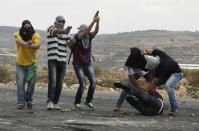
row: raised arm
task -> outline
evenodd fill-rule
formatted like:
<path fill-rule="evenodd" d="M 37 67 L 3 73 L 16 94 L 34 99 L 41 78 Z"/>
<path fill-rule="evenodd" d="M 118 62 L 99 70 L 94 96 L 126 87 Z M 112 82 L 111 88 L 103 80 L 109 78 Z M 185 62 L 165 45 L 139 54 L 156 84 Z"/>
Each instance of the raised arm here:
<path fill-rule="evenodd" d="M 72 28 L 72 26 L 68 26 L 64 29 L 55 29 L 53 30 L 53 34 L 68 34 Z"/>
<path fill-rule="evenodd" d="M 93 20 L 90 24 L 84 31 L 80 32 L 79 37 L 81 39 L 89 34 L 93 26 L 99 19 L 99 17 L 98 16 L 94 16 Z"/>
<path fill-rule="evenodd" d="M 95 29 L 92 33 L 91 31 L 91 37 L 94 38 L 95 37 L 99 30 L 99 21 L 100 19 L 96 22 Z"/>

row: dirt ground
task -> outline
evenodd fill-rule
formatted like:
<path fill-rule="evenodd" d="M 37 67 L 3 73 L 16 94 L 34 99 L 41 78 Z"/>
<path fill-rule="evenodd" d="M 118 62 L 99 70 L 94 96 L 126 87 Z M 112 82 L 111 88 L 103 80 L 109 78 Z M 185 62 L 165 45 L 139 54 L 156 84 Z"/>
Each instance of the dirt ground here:
<path fill-rule="evenodd" d="M 140 131 L 160 131 L 164 130 L 175 131 L 199 131 L 199 100 L 195 99 L 183 98 L 179 98 L 180 112 L 178 116 L 174 117 L 168 116 L 167 112 L 169 107 L 168 99 L 165 98 L 165 108 L 164 112 L 162 116 L 144 116 L 134 109 L 127 104 L 129 103 L 124 103 L 123 110 L 127 113 L 126 115 L 116 112 L 112 111 L 114 107 L 117 97 L 118 99 L 119 92 L 95 92 L 95 97 L 93 102 L 96 108 L 95 110 L 91 110 L 83 106 L 83 110 L 79 111 L 75 110 L 65 111 L 67 112 L 53 111 L 46 111 L 46 100 L 47 88 L 36 88 L 34 96 L 34 106 L 32 110 L 25 109 L 20 111 L 16 109 L 16 89 L 13 87 L 0 87 L 0 131 L 133 131 L 131 130 Z M 72 109 L 75 93 L 75 91 L 71 90 L 63 90 L 60 100 L 60 105 L 64 108 Z M 82 100 L 82 105 L 84 104 L 86 92 L 84 92 L 84 96 Z"/>

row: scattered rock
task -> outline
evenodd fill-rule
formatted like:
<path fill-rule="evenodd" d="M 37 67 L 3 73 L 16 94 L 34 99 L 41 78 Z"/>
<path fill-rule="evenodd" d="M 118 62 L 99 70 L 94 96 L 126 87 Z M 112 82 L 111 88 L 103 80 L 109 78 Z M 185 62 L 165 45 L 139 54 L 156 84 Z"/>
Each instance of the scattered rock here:
<path fill-rule="evenodd" d="M 108 91 L 116 91 L 112 88 L 108 88 Z"/>
<path fill-rule="evenodd" d="M 96 90 L 101 91 L 107 91 L 109 89 L 107 87 L 103 87 L 98 85 L 96 85 Z"/>
<path fill-rule="evenodd" d="M 63 83 L 63 89 L 64 89 L 68 88 L 66 84 L 67 83 Z"/>
<path fill-rule="evenodd" d="M 74 84 L 70 86 L 69 85 L 69 89 L 77 89 L 79 86 L 79 84 Z"/>
<path fill-rule="evenodd" d="M 195 114 L 193 113 L 191 113 L 191 117 L 195 117 Z"/>

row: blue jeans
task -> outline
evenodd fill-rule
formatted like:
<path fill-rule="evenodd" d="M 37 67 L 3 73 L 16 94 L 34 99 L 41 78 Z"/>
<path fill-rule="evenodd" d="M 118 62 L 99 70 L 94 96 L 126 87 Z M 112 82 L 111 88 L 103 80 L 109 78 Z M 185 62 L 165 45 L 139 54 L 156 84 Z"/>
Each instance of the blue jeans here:
<path fill-rule="evenodd" d="M 156 115 L 158 114 L 160 110 L 163 105 L 163 103 L 154 96 L 153 95 L 149 95 L 148 93 L 141 91 L 135 87 L 131 87 L 131 89 L 127 94 L 135 96 L 137 99 L 136 101 L 134 97 L 134 99 L 129 99 L 131 98 L 127 96 L 127 99 L 126 97 L 127 102 L 133 106 L 133 107 L 139 111 L 144 115 Z"/>
<path fill-rule="evenodd" d="M 123 89 L 117 101 L 116 105 L 119 107 L 121 106 L 126 99 L 126 98 L 128 95 L 129 94 L 125 91 Z M 130 85 L 130 87 L 134 87 L 134 86 L 130 80 L 128 80 L 128 85 Z"/>
<path fill-rule="evenodd" d="M 86 64 L 88 65 L 74 65 L 74 69 L 78 80 L 79 82 L 79 87 L 77 91 L 74 104 L 80 104 L 81 102 L 82 95 L 84 91 L 85 77 L 84 77 L 85 75 L 88 79 L 90 83 L 87 95 L 86 102 L 89 103 L 92 101 L 94 92 L 95 91 L 96 83 L 96 79 L 94 70 L 91 64 Z"/>
<path fill-rule="evenodd" d="M 177 82 L 181 80 L 182 78 L 182 73 L 176 73 L 172 74 L 169 78 L 169 79 L 160 78 L 160 79 L 156 85 L 156 86 L 160 86 L 160 85 L 164 84 L 166 85 L 166 89 L 168 94 L 171 107 L 171 110 L 173 110 L 177 108 L 178 108 L 178 106 L 176 96 L 174 89 L 175 86 Z M 121 106 L 126 98 L 127 97 L 127 93 L 124 91 L 122 91 L 120 96 L 118 100 L 117 101 L 117 106 Z M 132 86 L 134 85 L 130 82 L 130 81 L 129 79 L 128 84 Z"/>
<path fill-rule="evenodd" d="M 177 108 L 178 108 L 178 106 L 176 96 L 174 89 L 175 86 L 177 82 L 181 80 L 182 78 L 182 73 L 173 73 L 166 82 L 165 84 L 166 88 L 168 94 L 171 107 L 171 109 L 172 111 Z"/>
<path fill-rule="evenodd" d="M 49 60 L 48 63 L 48 98 L 47 102 L 51 101 L 55 104 L 57 104 L 59 100 L 59 98 L 61 94 L 64 78 L 66 70 L 66 62 L 61 62 L 54 60 Z"/>
<path fill-rule="evenodd" d="M 27 84 L 27 89 L 25 89 L 26 78 L 28 77 L 28 72 L 32 65 L 28 66 L 21 66 L 16 64 L 16 76 L 17 92 L 17 104 L 21 104 L 25 105 L 25 101 L 26 102 L 28 103 L 33 101 L 32 97 L 34 92 L 34 90 L 36 79 L 36 75 L 32 77 L 32 79 L 27 83 L 28 85 Z"/>

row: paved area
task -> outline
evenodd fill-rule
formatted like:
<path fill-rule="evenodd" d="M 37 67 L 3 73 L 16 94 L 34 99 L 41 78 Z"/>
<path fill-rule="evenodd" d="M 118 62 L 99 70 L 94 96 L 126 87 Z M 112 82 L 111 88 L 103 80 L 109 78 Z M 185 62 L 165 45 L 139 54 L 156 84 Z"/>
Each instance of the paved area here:
<path fill-rule="evenodd" d="M 82 111 L 72 110 L 64 112 L 56 111 L 46 111 L 46 98 L 47 90 L 43 88 L 36 88 L 34 96 L 34 106 L 32 110 L 25 109 L 20 111 L 16 109 L 16 90 L 13 86 L 13 88 L 0 87 L 0 131 L 133 131 L 131 130 L 140 131 L 160 131 L 164 130 L 175 131 L 199 131 L 199 100 L 195 99 L 185 99 L 183 98 L 179 99 L 179 104 L 181 108 L 180 114 L 176 117 L 172 117 L 167 115 L 167 111 L 169 104 L 167 98 L 165 101 L 165 110 L 163 116 L 143 116 L 138 112 L 134 109 L 127 104 L 129 103 L 124 103 L 123 111 L 126 111 L 126 115 L 117 112 L 113 112 L 114 105 L 117 98 L 120 92 L 95 92 L 95 98 L 93 102 L 97 108 L 94 110 L 90 110 L 84 106 Z M 71 109 L 73 105 L 74 95 L 75 97 L 75 91 L 69 90 L 63 90 L 60 101 L 61 106 L 65 108 Z M 82 101 L 84 102 L 86 93 L 85 91 Z"/>

